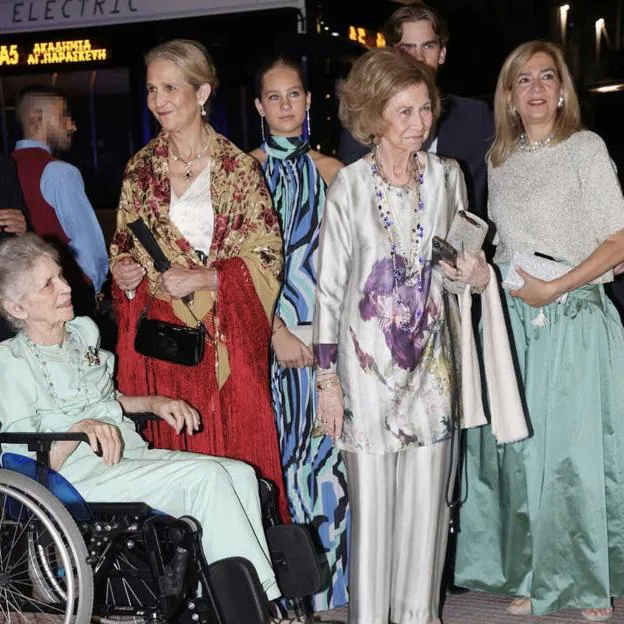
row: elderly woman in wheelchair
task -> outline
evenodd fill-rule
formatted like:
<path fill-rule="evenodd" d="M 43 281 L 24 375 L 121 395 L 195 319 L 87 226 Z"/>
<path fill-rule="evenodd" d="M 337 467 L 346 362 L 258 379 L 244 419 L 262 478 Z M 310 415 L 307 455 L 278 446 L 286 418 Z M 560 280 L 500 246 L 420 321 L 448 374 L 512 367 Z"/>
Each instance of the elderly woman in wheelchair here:
<path fill-rule="evenodd" d="M 86 501 L 109 502 L 89 510 L 90 518 L 78 518 L 83 543 L 73 544 L 45 520 L 76 525 L 62 505 L 49 504 L 42 513 L 32 501 L 49 493 L 32 480 L 25 481 L 18 475 L 0 478 L 0 550 L 0 620 L 25 603 L 35 611 L 59 612 L 47 607 L 69 592 L 78 601 L 66 610 L 66 621 L 89 622 L 89 614 L 77 603 L 92 582 L 79 578 L 85 558 L 95 572 L 95 599 L 109 615 L 128 614 L 148 618 L 153 622 L 169 620 L 183 602 L 190 621 L 247 623 L 267 621 L 266 601 L 280 596 L 264 532 L 257 480 L 253 468 L 239 461 L 184 452 L 149 449 L 124 413 L 151 412 L 179 430 L 196 431 L 200 425 L 199 414 L 185 402 L 163 397 L 129 397 L 116 392 L 113 381 L 114 355 L 98 349 L 99 332 L 91 318 L 74 318 L 69 287 L 62 275 L 55 249 L 34 235 L 30 234 L 0 244 L 0 313 L 19 330 L 17 336 L 0 344 L 0 440 L 6 442 L 14 432 L 79 434 L 53 443 L 49 452 L 50 467 L 71 484 Z M 2 534 L 10 517 L 14 524 L 23 517 L 47 535 L 33 549 L 35 559 L 47 551 L 53 555 L 33 574 L 33 564 L 21 572 L 31 591 L 18 588 L 12 600 L 7 600 L 11 569 L 19 569 L 18 563 L 6 564 L 8 538 Z M 241 616 L 236 604 L 227 606 L 218 590 L 240 580 L 241 586 L 253 587 L 246 575 L 261 581 L 260 595 L 247 592 L 258 604 L 254 615 Z M 14 467 L 30 450 L 23 444 L 9 448 L 4 444 L 3 467 L 10 463 L 7 450 L 17 453 L 12 460 Z M 210 608 L 198 609 L 193 600 L 197 584 Z M 153 584 L 137 582 L 140 567 L 152 570 Z M 98 599 L 98 566 L 109 568 Z M 139 593 L 147 587 L 155 605 L 149 612 L 144 609 L 147 598 Z M 175 585 L 188 580 L 196 586 L 175 592 Z M 213 571 L 210 565 L 223 560 L 235 563 Z M 114 536 L 120 536 L 114 557 L 110 552 Z M 125 512 L 116 511 L 113 504 L 126 503 Z M 253 564 L 246 569 L 236 565 L 245 560 Z M 153 540 L 155 536 L 165 537 L 165 545 Z M 199 570 L 197 576 L 187 573 L 189 567 Z M 147 561 L 135 560 L 141 550 Z M 172 518 L 151 512 L 150 507 Z M 24 536 L 33 530 L 21 527 Z M 117 595 L 115 605 L 107 604 Z M 188 515 L 187 521 L 174 519 Z"/>

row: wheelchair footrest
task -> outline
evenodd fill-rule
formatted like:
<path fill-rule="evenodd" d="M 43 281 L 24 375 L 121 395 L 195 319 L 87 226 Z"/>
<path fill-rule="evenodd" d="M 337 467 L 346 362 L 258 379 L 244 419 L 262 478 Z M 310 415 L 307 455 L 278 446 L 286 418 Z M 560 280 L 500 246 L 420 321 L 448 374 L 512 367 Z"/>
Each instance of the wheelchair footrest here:
<path fill-rule="evenodd" d="M 270 553 L 278 584 L 283 596 L 287 598 L 300 598 L 314 594 L 320 591 L 324 585 L 320 563 L 311 536 L 305 527 L 291 524 L 289 525 L 277 525 L 269 528 L 266 533 Z"/>
<path fill-rule="evenodd" d="M 211 592 L 219 612 L 223 624 L 265 624 L 268 618 L 267 601 L 261 582 L 253 565 L 246 559 L 239 557 L 231 557 L 209 564 L 207 573 Z"/>

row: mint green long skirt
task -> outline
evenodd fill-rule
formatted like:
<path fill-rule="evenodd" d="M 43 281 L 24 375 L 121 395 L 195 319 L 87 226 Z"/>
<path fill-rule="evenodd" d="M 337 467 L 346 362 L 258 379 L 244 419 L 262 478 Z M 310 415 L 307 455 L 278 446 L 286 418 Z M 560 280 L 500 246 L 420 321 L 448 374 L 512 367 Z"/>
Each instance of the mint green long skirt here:
<path fill-rule="evenodd" d="M 527 440 L 497 447 L 489 426 L 467 432 L 465 503 L 462 510 L 456 565 L 456 584 L 474 589 L 532 598 L 533 614 L 540 615 L 566 608 L 578 609 L 608 607 L 612 596 L 624 596 L 624 331 L 617 313 L 601 286 L 586 286 L 571 293 L 564 304 L 551 304 L 543 309 L 550 324 L 540 328 L 532 324 L 539 311 L 512 297 L 505 295 L 531 433 Z"/>

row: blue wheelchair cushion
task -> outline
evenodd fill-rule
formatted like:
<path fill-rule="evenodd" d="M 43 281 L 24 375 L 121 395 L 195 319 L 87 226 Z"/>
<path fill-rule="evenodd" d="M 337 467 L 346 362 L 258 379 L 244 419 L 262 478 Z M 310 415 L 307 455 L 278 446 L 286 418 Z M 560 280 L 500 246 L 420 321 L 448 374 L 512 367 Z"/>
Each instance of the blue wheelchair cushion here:
<path fill-rule="evenodd" d="M 79 522 L 92 522 L 95 518 L 90 507 L 75 488 L 59 473 L 29 457 L 22 455 L 8 452 L 4 452 L 0 457 L 0 464 L 2 468 L 16 472 L 41 483 L 57 498 L 61 501 L 71 514 L 74 519 Z"/>

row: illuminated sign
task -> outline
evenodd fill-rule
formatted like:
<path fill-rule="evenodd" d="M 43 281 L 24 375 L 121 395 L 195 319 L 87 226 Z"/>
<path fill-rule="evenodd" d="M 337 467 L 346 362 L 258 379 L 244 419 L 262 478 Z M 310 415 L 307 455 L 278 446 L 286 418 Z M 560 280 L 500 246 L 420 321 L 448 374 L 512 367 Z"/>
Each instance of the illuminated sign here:
<path fill-rule="evenodd" d="M 348 38 L 361 44 L 369 48 L 380 47 L 386 47 L 386 41 L 384 35 L 379 32 L 369 30 L 365 28 L 351 25 L 353 26 L 349 26 L 348 34 Z"/>
<path fill-rule="evenodd" d="M 39 42 L 32 44 L 29 48 L 16 44 L 0 45 L 0 66 L 7 66 L 28 65 L 33 66 L 42 65 L 89 62 L 104 61 L 110 56 L 107 48 L 96 48 L 89 39 L 78 40 Z"/>

